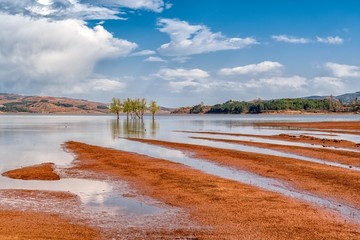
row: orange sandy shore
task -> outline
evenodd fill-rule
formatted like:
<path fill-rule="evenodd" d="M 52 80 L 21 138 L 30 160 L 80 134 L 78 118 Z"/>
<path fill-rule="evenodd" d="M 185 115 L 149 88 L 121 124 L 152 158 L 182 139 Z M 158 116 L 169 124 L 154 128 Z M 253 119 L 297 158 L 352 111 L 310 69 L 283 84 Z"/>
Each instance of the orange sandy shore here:
<path fill-rule="evenodd" d="M 351 132 L 351 133 L 356 135 L 360 135 L 360 122 L 356 121 L 342 122 L 338 122 L 335 121 L 331 122 L 270 122 L 254 123 L 253 125 L 261 127 L 271 127 L 290 128 L 288 129 L 295 128 L 311 130 L 326 130 L 327 132 L 338 133 L 347 133 Z"/>
<path fill-rule="evenodd" d="M 22 210 L 2 207 L 0 210 L 0 240 L 33 240 L 48 239 L 71 240 L 95 240 L 100 239 L 100 235 L 97 229 L 88 226 L 83 222 L 63 216 L 65 214 L 60 214 L 48 212 L 44 212 L 32 210 Z M 26 190 L 0 190 L 1 198 L 7 197 L 15 201 L 18 199 L 35 199 L 33 200 L 45 199 L 49 201 L 59 202 L 64 205 L 69 204 L 76 204 L 77 200 L 77 197 L 71 194 L 58 192 L 24 191 Z"/>
<path fill-rule="evenodd" d="M 335 162 L 349 165 L 349 169 L 353 166 L 360 166 L 360 152 L 348 151 L 346 149 L 355 149 L 360 150 L 358 147 L 359 144 L 353 142 L 341 140 L 325 139 L 321 139 L 313 137 L 302 135 L 298 136 L 294 136 L 285 134 L 276 135 L 272 136 L 258 135 L 242 134 L 227 134 L 216 132 L 192 132 L 198 134 L 221 135 L 243 136 L 256 138 L 280 140 L 284 141 L 304 143 L 308 143 L 315 145 L 323 146 L 323 148 L 311 148 L 307 147 L 283 145 L 270 143 L 249 141 L 224 139 L 204 137 L 192 137 L 190 138 L 225 142 L 232 143 L 237 143 L 242 145 L 259 147 L 266 149 L 271 149 L 287 153 L 293 153 L 302 156 L 316 158 L 332 162 Z M 336 150 L 325 148 L 328 147 L 342 148 L 345 150 Z"/>
<path fill-rule="evenodd" d="M 69 142 L 64 145 L 77 156 L 73 167 L 61 170 L 74 174 L 86 172 L 116 180 L 124 180 L 141 195 L 148 196 L 169 205 L 184 209 L 190 216 L 177 216 L 180 223 L 187 220 L 195 223 L 194 227 L 150 229 L 146 226 L 127 229 L 120 235 L 103 234 L 101 229 L 91 227 L 86 223 L 68 215 L 30 210 L 8 209 L 0 206 L 0 239 L 112 239 L 252 239 L 354 239 L 360 239 L 360 226 L 343 219 L 315 206 L 271 192 L 237 182 L 206 174 L 179 164 L 142 155 L 74 142 Z M 133 139 L 134 140 L 176 149 L 191 153 L 195 156 L 224 165 L 247 170 L 265 176 L 286 181 L 297 187 L 318 195 L 335 198 L 342 202 L 360 208 L 360 174 L 353 171 L 287 158 L 194 145 L 151 140 Z M 239 143 L 325 159 L 358 166 L 359 153 L 326 149 L 304 149 L 300 147 L 281 146 L 272 144 L 248 142 L 244 141 Z M 1 190 L 0 195 L 13 199 L 46 199 L 50 202 L 57 202 L 71 205 L 74 210 L 79 203 L 76 196 L 66 193 L 12 190 Z M 6 176 L 19 179 L 42 180 L 56 180 L 60 176 L 55 173 L 53 164 L 49 163 L 6 172 Z M 279 140 L 305 142 L 358 149 L 357 143 L 342 141 L 336 142 L 304 136 L 298 137 L 287 135 L 271 136 Z M 360 130 L 355 122 L 352 129 L 347 122 L 334 126 L 335 123 L 307 123 L 301 127 L 298 123 L 297 128 L 311 128 L 329 132 L 343 132 Z M 290 123 L 275 123 L 275 127 L 286 127 Z M 210 139 L 214 141 L 220 141 L 220 139 Z"/>
<path fill-rule="evenodd" d="M 271 122 L 255 123 L 252 125 L 259 126 L 281 127 L 293 127 L 305 129 L 316 129 L 335 130 L 345 130 L 356 131 L 360 131 L 360 122 L 356 121 L 349 121 L 341 122 L 337 121 L 334 121 L 330 122 Z"/>
<path fill-rule="evenodd" d="M 305 161 L 282 157 L 231 150 L 210 147 L 190 144 L 184 144 L 153 140 L 136 139 L 137 141 L 154 144 L 166 147 L 177 149 L 191 153 L 195 158 L 205 159 L 228 166 L 256 173 L 263 176 L 278 179 L 284 180 L 301 189 L 328 197 L 335 197 L 346 203 L 360 208 L 360 195 L 358 194 L 360 190 L 360 173 L 348 170 Z"/>
<path fill-rule="evenodd" d="M 22 168 L 8 171 L 3 173 L 2 175 L 11 178 L 15 179 L 30 180 L 60 180 L 60 176 L 56 173 L 54 171 L 54 164 L 52 163 L 44 163 L 42 164 L 36 165 Z"/>
<path fill-rule="evenodd" d="M 70 240 L 80 240 L 99 239 L 99 234 L 94 230 L 88 227 L 73 223 L 69 220 L 57 215 L 53 214 L 34 212 L 28 212 L 14 211 L 0 210 L 0 239 L 5 240 L 11 240 L 15 239 L 28 240 L 49 239 Z"/>
<path fill-rule="evenodd" d="M 321 145 L 325 147 L 346 148 L 360 150 L 360 143 L 356 143 L 351 141 L 343 140 L 331 139 L 323 138 L 319 138 L 312 136 L 308 136 L 304 134 L 300 135 L 281 134 L 277 135 L 259 135 L 253 134 L 233 133 L 211 132 L 186 131 L 181 131 L 179 132 L 195 133 L 202 134 L 217 135 L 245 137 L 253 137 L 265 139 L 275 140 L 279 140 L 292 142 L 296 142 L 312 144 Z M 333 136 L 333 133 L 328 135 Z"/>
<path fill-rule="evenodd" d="M 77 155 L 77 170 L 91 170 L 128 181 L 143 194 L 155 198 L 168 204 L 187 209 L 195 221 L 206 227 L 210 227 L 210 231 L 192 233 L 200 239 L 357 239 L 360 233 L 359 226 L 344 222 L 322 210 L 318 209 L 307 204 L 284 197 L 279 194 L 265 191 L 233 181 L 227 180 L 203 173 L 172 162 L 131 153 L 98 147 L 76 142 L 69 142 L 65 145 Z"/>

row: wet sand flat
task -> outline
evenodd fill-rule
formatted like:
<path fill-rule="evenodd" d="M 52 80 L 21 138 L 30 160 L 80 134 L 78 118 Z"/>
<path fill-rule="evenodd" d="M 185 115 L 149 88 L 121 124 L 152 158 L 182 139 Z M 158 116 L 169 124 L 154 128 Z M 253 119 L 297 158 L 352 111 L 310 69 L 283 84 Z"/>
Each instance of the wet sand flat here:
<path fill-rule="evenodd" d="M 26 212 L 14 211 L 0 210 L 0 239 L 4 240 L 23 239 L 32 240 L 47 239 L 82 240 L 99 239 L 99 235 L 95 231 L 88 227 L 75 224 L 59 216 L 52 214 L 48 214 L 36 212 Z"/>
<path fill-rule="evenodd" d="M 270 127 L 291 128 L 296 128 L 312 130 L 325 130 L 329 132 L 338 133 L 347 133 L 351 132 L 352 134 L 359 135 L 360 133 L 360 122 L 356 121 L 342 122 L 335 121 L 331 122 L 270 122 L 254 123 L 253 125 L 261 127 Z"/>
<path fill-rule="evenodd" d="M 152 227 L 151 221 L 140 226 L 115 225 L 110 228 L 102 225 L 102 220 L 90 222 L 88 218 L 71 213 L 81 211 L 81 202 L 78 196 L 67 192 L 56 192 L 24 190 L 0 190 L 0 196 L 3 200 L 0 204 L 0 239 L 167 239 L 326 239 L 359 239 L 360 233 L 359 222 L 353 221 L 317 205 L 236 181 L 221 178 L 171 161 L 128 152 L 70 141 L 64 144 L 64 148 L 74 154 L 76 158 L 71 167 L 56 170 L 53 162 L 12 170 L 2 174 L 7 177 L 24 180 L 58 180 L 65 177 L 82 177 L 97 180 L 125 181 L 137 194 L 154 199 L 168 206 L 180 209 L 182 214 L 173 215 L 178 225 L 168 221 L 168 226 Z M 145 139 L 130 139 L 130 140 L 182 151 L 193 157 L 236 169 L 244 170 L 271 179 L 284 181 L 297 188 L 320 197 L 335 199 L 340 202 L 360 210 L 360 172 L 292 158 L 191 144 Z M 355 142 L 313 137 L 315 136 L 282 134 L 272 136 L 249 134 L 238 132 L 227 133 L 217 132 L 187 132 L 199 134 L 213 134 L 215 138 L 203 137 L 193 137 L 200 140 L 219 141 L 281 151 L 329 161 L 358 166 L 360 153 L 345 149 L 359 149 L 359 144 Z M 306 131 L 319 130 L 326 133 L 358 131 L 359 122 L 324 122 L 322 123 L 297 123 L 293 126 L 289 123 L 267 123 L 258 127 L 276 127 L 295 128 Z M 345 148 L 340 150 L 283 145 L 268 143 L 216 138 L 216 135 L 243 136 L 265 139 L 269 139 Z M 124 220 L 133 216 L 123 215 Z"/>
<path fill-rule="evenodd" d="M 3 173 L 2 175 L 11 178 L 15 179 L 30 180 L 60 180 L 60 176 L 56 173 L 54 171 L 54 164 L 52 163 L 45 163 L 37 165 L 36 165 L 8 171 Z"/>
<path fill-rule="evenodd" d="M 331 139 L 325 138 L 320 138 L 312 136 L 308 136 L 304 134 L 300 135 L 283 134 L 275 135 L 258 135 L 254 134 L 234 133 L 211 132 L 188 131 L 181 131 L 181 132 L 201 134 L 216 135 L 230 136 L 237 137 L 251 137 L 263 139 L 278 140 L 292 142 L 306 143 L 310 144 L 319 145 L 325 147 L 345 148 L 357 150 L 360 150 L 360 143 L 358 143 L 346 140 Z"/>
<path fill-rule="evenodd" d="M 359 227 L 342 221 L 324 211 L 298 201 L 284 197 L 279 194 L 265 191 L 233 181 L 224 179 L 203 173 L 186 167 L 180 164 L 136 154 L 74 142 L 68 142 L 65 146 L 77 155 L 77 169 L 93 170 L 102 173 L 124 179 L 130 183 L 143 194 L 147 195 L 171 205 L 187 209 L 195 221 L 200 223 L 209 231 L 192 233 L 200 239 L 356 239 L 359 234 Z"/>
<path fill-rule="evenodd" d="M 283 127 L 288 127 L 309 128 L 324 129 L 329 130 L 349 130 L 360 131 L 360 122 L 355 121 L 351 121 L 347 122 L 348 121 L 342 122 L 337 121 L 333 121 L 331 122 L 274 122 L 254 123 L 254 125 L 259 126 Z"/>
<path fill-rule="evenodd" d="M 241 145 L 259 147 L 259 148 L 270 149 L 279 151 L 287 153 L 291 153 L 302 156 L 324 160 L 336 163 L 340 163 L 348 165 L 350 169 L 354 166 L 360 166 L 360 152 L 341 150 L 328 149 L 324 147 L 322 148 L 313 148 L 297 146 L 293 146 L 260 142 L 249 141 L 239 140 L 232 140 L 215 138 L 201 137 L 191 137 L 197 139 L 201 139 L 206 140 L 223 142 L 241 144 Z M 221 135 L 221 133 L 218 134 Z"/>
<path fill-rule="evenodd" d="M 263 154 L 252 153 L 204 146 L 191 144 L 186 144 L 155 140 L 135 139 L 138 141 L 181 150 L 192 154 L 196 158 L 209 160 L 220 164 L 256 173 L 263 176 L 286 181 L 301 189 L 325 196 L 338 199 L 353 206 L 360 207 L 360 197 L 358 193 L 360 190 L 360 172 L 355 172 L 348 170 L 294 159 Z"/>
<path fill-rule="evenodd" d="M 85 223 L 68 216 L 72 213 L 63 214 L 48 211 L 29 209 L 25 206 L 20 206 L 16 203 L 20 200 L 25 199 L 34 201 L 45 200 L 51 202 L 57 202 L 62 206 L 75 205 L 78 203 L 77 196 L 68 193 L 58 192 L 54 192 L 22 190 L 1 190 L 0 194 L 2 201 L 6 198 L 11 200 L 13 206 L 0 206 L 0 239 L 9 240 L 17 239 L 24 240 L 60 239 L 63 240 L 96 240 L 100 238 L 99 230 L 89 226 Z"/>

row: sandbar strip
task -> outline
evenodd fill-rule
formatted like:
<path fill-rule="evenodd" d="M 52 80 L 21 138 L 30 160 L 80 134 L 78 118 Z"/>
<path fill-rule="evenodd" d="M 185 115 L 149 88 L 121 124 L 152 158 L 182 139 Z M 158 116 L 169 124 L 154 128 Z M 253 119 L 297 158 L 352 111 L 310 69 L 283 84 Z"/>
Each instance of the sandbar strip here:
<path fill-rule="evenodd" d="M 60 176 L 54 171 L 54 166 L 56 166 L 52 163 L 42 163 L 44 164 L 35 165 L 12 170 L 3 173 L 2 175 L 11 178 L 15 179 L 30 180 L 60 180 Z"/>
<path fill-rule="evenodd" d="M 194 139 L 199 139 L 222 142 L 240 144 L 240 145 L 251 146 L 262 148 L 270 149 L 286 153 L 296 154 L 296 155 L 323 160 L 331 162 L 344 164 L 351 171 L 355 165 L 355 167 L 360 167 L 360 152 L 356 152 L 343 150 L 336 150 L 324 148 L 313 148 L 297 146 L 289 145 L 284 145 L 276 144 L 261 142 L 250 141 L 238 140 L 222 139 L 218 138 L 198 137 L 190 137 Z"/>
<path fill-rule="evenodd" d="M 246 152 L 198 145 L 145 139 L 130 139 L 132 140 L 179 150 L 190 153 L 194 157 L 200 159 L 205 159 L 226 166 L 232 167 L 237 169 L 249 171 L 268 178 L 277 179 L 291 183 L 295 188 L 321 196 L 334 199 L 354 207 L 360 209 L 360 177 L 360 173 L 326 165 L 288 158 L 269 155 Z"/>

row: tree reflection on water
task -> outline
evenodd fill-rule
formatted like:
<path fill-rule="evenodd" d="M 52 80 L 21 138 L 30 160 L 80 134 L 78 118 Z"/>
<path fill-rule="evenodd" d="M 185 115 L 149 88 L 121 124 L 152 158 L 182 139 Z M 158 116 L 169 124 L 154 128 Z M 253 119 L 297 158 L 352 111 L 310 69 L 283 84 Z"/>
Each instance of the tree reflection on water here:
<path fill-rule="evenodd" d="M 144 137 L 155 137 L 160 127 L 160 125 L 158 121 L 152 120 L 148 121 L 136 119 L 127 119 L 121 120 L 113 119 L 110 123 L 112 138 L 115 139 L 121 137 L 146 138 Z"/>

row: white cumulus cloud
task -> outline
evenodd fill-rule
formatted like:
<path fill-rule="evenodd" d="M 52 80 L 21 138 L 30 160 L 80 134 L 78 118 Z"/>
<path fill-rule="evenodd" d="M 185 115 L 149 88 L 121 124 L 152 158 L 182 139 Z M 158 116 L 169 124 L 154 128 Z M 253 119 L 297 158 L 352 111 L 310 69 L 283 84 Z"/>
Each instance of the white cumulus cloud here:
<path fill-rule="evenodd" d="M 338 36 L 332 37 L 331 36 L 329 37 L 324 38 L 320 37 L 316 36 L 318 37 L 316 37 L 318 42 L 328 44 L 334 45 L 338 45 L 342 44 L 344 40 Z"/>
<path fill-rule="evenodd" d="M 38 17 L 44 17 L 52 19 L 66 19 L 71 18 L 87 20 L 94 19 L 123 19 L 119 15 L 121 12 L 117 9 L 112 9 L 104 7 L 100 5 L 96 5 L 97 1 L 92 1 L 93 4 L 85 4 L 80 1 L 76 0 L 25 0 L 27 1 L 19 0 L 2 0 L 0 3 L 0 12 L 12 14 L 20 14 L 25 16 Z"/>
<path fill-rule="evenodd" d="M 360 77 L 360 67 L 352 65 L 348 65 L 335 63 L 331 62 L 326 62 L 328 63 L 325 63 L 324 67 L 328 70 L 336 77 L 342 78 L 343 77 Z"/>
<path fill-rule="evenodd" d="M 110 7 L 125 7 L 133 9 L 145 9 L 150 10 L 156 12 L 161 12 L 165 9 L 168 9 L 169 6 L 171 7 L 170 5 L 166 4 L 163 0 L 98 0 L 94 1 L 86 0 L 82 0 L 82 2 L 92 3 L 95 2 L 95 4 L 104 5 Z"/>
<path fill-rule="evenodd" d="M 306 44 L 311 42 L 311 40 L 304 38 L 297 37 L 293 36 L 281 35 L 275 35 L 271 38 L 278 42 L 283 42 L 297 44 Z"/>
<path fill-rule="evenodd" d="M 159 31 L 166 33 L 170 36 L 171 41 L 160 46 L 159 52 L 164 55 L 177 57 L 180 56 L 188 56 L 196 54 L 226 50 L 232 50 L 244 48 L 257 43 L 255 39 L 250 37 L 244 38 L 230 38 L 226 37 L 219 32 L 213 33 L 206 25 L 191 25 L 187 22 L 176 19 L 164 19 L 166 18 L 158 20 Z"/>
<path fill-rule="evenodd" d="M 156 76 L 165 80 L 190 80 L 207 78 L 210 76 L 206 71 L 199 69 L 181 69 L 183 68 L 174 69 L 164 68 L 166 69 L 161 69 L 156 75 Z"/>
<path fill-rule="evenodd" d="M 97 79 L 92 79 L 88 82 L 90 82 L 89 86 L 90 90 L 97 91 L 116 91 L 123 90 L 126 86 L 126 84 L 120 81 L 111 79 L 104 78 L 101 78 Z"/>
<path fill-rule="evenodd" d="M 95 92 L 98 94 L 102 92 L 121 92 L 125 89 L 126 85 L 127 84 L 118 80 L 117 80 L 105 78 L 90 78 L 79 82 L 73 83 L 71 87 L 66 89 L 62 88 L 58 89 L 55 89 L 50 86 L 45 87 L 43 91 L 49 94 L 55 94 L 70 95 L 87 94 Z"/>
<path fill-rule="evenodd" d="M 0 28 L 2 29 L 0 37 L 0 84 L 10 90 L 13 89 L 17 92 L 26 92 L 30 91 L 39 92 L 45 89 L 69 89 L 74 85 L 89 78 L 93 73 L 94 66 L 101 60 L 126 56 L 132 52 L 137 46 L 136 44 L 125 40 L 114 38 L 112 34 L 107 31 L 101 26 L 96 26 L 90 29 L 82 20 L 72 20 L 50 21 L 43 19 L 35 19 L 18 15 L 14 15 L 0 14 Z"/>
<path fill-rule="evenodd" d="M 337 36 L 333 37 L 331 36 L 325 37 L 321 37 L 317 36 L 315 41 L 311 39 L 305 38 L 292 36 L 284 35 L 274 35 L 273 34 L 272 39 L 278 42 L 283 42 L 295 44 L 305 44 L 312 43 L 316 42 L 321 43 L 332 45 L 339 45 L 343 43 L 344 41 L 341 37 Z"/>
<path fill-rule="evenodd" d="M 150 62 L 167 62 L 165 60 L 159 57 L 158 57 L 151 56 L 147 58 L 143 61 Z"/>
<path fill-rule="evenodd" d="M 145 56 L 152 55 L 156 54 L 156 52 L 152 50 L 141 50 L 143 51 L 136 52 L 130 55 L 133 56 Z"/>
<path fill-rule="evenodd" d="M 185 89 L 188 89 L 194 91 L 198 91 L 198 87 L 202 84 L 200 83 L 195 81 L 189 80 L 183 80 L 185 81 L 170 82 L 169 85 L 172 90 L 172 92 L 179 93 Z"/>
<path fill-rule="evenodd" d="M 206 71 L 199 69 L 181 69 L 183 68 L 173 69 L 166 68 L 159 71 L 153 76 L 169 81 L 168 84 L 172 92 L 178 93 L 186 90 L 194 92 L 198 92 L 205 88 L 208 88 L 208 78 L 211 76 Z"/>
<path fill-rule="evenodd" d="M 123 8 L 138 9 L 148 10 L 156 12 L 161 12 L 166 8 L 166 4 L 161 0 L 83 0 L 2 0 L 0 3 L 0 12 L 12 14 L 19 14 L 34 17 L 44 17 L 52 19 L 66 19 L 71 18 L 87 20 L 98 19 L 125 19 L 120 16 Z"/>
<path fill-rule="evenodd" d="M 224 68 L 218 71 L 218 74 L 226 76 L 233 75 L 241 75 L 252 74 L 269 73 L 280 72 L 283 67 L 283 65 L 277 62 L 267 61 L 265 61 L 257 64 L 253 64 L 231 68 Z"/>
<path fill-rule="evenodd" d="M 254 80 L 252 80 L 249 82 L 245 83 L 246 88 L 261 88 L 265 90 L 268 89 L 274 89 L 278 91 L 282 91 L 286 88 L 286 91 L 291 90 L 300 90 L 308 84 L 306 78 L 300 76 L 294 75 L 296 76 L 284 77 L 280 77 L 262 78 Z"/>
<path fill-rule="evenodd" d="M 309 84 L 312 88 L 313 91 L 318 95 L 343 94 L 346 88 L 346 85 L 343 80 L 333 77 L 316 77 L 310 80 L 309 79 Z"/>

